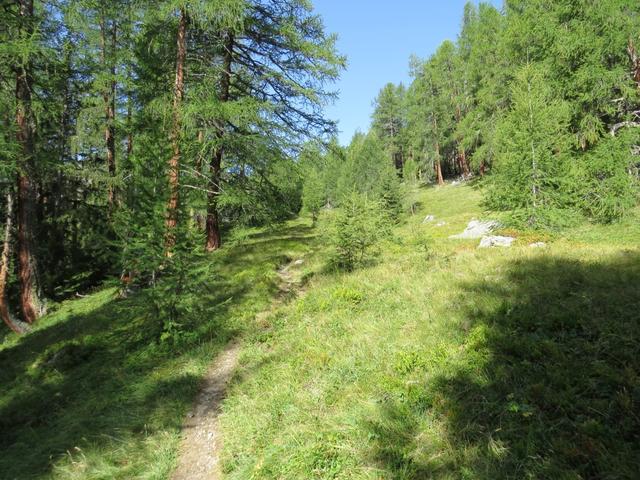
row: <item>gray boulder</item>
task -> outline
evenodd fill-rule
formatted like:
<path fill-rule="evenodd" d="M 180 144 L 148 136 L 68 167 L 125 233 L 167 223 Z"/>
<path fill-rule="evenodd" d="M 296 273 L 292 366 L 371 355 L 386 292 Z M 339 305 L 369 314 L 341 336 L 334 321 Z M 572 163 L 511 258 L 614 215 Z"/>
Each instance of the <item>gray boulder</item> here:
<path fill-rule="evenodd" d="M 449 238 L 458 239 L 476 239 L 484 237 L 492 231 L 500 227 L 502 225 L 499 222 L 491 220 L 485 221 L 473 220 L 469 222 L 469 223 L 466 229 L 460 234 L 450 236 Z"/>
<path fill-rule="evenodd" d="M 510 247 L 515 240 L 516 239 L 512 237 L 498 236 L 484 236 L 479 244 L 479 248 L 504 247 Z"/>

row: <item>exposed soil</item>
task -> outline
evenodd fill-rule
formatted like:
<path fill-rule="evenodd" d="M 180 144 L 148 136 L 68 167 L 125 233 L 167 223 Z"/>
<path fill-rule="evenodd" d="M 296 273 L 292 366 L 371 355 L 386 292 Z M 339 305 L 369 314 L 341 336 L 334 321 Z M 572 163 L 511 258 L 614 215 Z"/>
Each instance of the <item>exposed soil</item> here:
<path fill-rule="evenodd" d="M 240 349 L 239 341 L 233 341 L 224 349 L 213 363 L 203 378 L 202 390 L 196 397 L 194 404 L 183 425 L 183 437 L 180 449 L 178 466 L 172 476 L 172 480 L 218 480 L 222 478 L 219 455 L 222 445 L 218 419 L 229 383 L 237 366 Z M 274 300 L 270 308 L 258 314 L 256 321 L 260 321 L 278 307 L 291 292 L 296 291 L 297 281 L 294 268 L 302 264 L 302 259 L 288 263 L 277 271 L 280 281 L 280 294 Z"/>

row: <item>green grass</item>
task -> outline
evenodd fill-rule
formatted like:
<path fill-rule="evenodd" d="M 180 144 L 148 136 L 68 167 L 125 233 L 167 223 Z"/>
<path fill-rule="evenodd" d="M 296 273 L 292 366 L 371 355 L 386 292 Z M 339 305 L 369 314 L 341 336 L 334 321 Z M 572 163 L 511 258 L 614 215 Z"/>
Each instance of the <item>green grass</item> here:
<path fill-rule="evenodd" d="M 494 216 L 479 209 L 479 192 L 467 185 L 417 191 L 420 210 L 393 234 L 376 266 L 347 274 L 327 274 L 313 278 L 305 296 L 273 313 L 270 322 L 245 344 L 240 367 L 222 418 L 225 442 L 224 463 L 228 478 L 302 479 L 311 478 L 360 479 L 635 478 L 640 468 L 640 254 L 636 237 L 617 234 L 623 226 L 586 227 L 549 240 L 548 248 L 530 249 L 531 234 L 524 234 L 513 249 L 477 250 L 477 241 L 453 241 L 446 237 L 462 230 L 471 217 Z M 426 213 L 448 222 L 442 227 L 421 224 Z"/>
<path fill-rule="evenodd" d="M 212 258 L 215 277 L 203 279 L 202 322 L 188 342 L 177 347 L 157 342 L 163 326 L 149 316 L 144 294 L 117 301 L 110 289 L 63 305 L 41 323 L 36 331 L 20 340 L 10 334 L 0 348 L 0 478 L 166 478 L 175 464 L 181 421 L 194 395 L 205 367 L 231 337 L 243 338 L 240 363 L 221 413 L 224 470 L 228 479 L 541 479 L 634 479 L 640 470 L 640 226 L 638 214 L 623 223 L 604 226 L 583 225 L 553 236 L 509 231 L 519 237 L 513 249 L 477 249 L 477 240 L 450 240 L 473 218 L 500 218 L 480 207 L 481 193 L 477 187 L 466 185 L 412 190 L 408 201 L 418 207 L 381 245 L 382 253 L 370 267 L 343 274 L 326 268 L 328 255 L 324 239 L 300 220 L 270 232 L 249 232 Z M 304 293 L 255 320 L 256 313 L 269 308 L 276 291 L 276 266 L 304 255 Z M 546 240 L 546 248 L 529 248 L 529 242 Z M 422 224 L 426 214 L 436 215 L 436 223 Z"/>
<path fill-rule="evenodd" d="M 125 300 L 117 299 L 115 289 L 105 289 L 86 298 L 62 303 L 55 312 L 40 321 L 35 331 L 22 338 L 9 334 L 0 345 L 0 479 L 58 478 L 67 479 L 165 479 L 175 466 L 181 424 L 196 392 L 206 367 L 230 339 L 243 333 L 250 325 L 256 313 L 268 307 L 277 291 L 276 268 L 290 257 L 299 257 L 309 252 L 314 233 L 302 222 L 293 222 L 275 231 L 248 231 L 243 242 L 216 252 L 206 270 L 216 272 L 212 277 L 198 279 L 202 283 L 201 300 L 193 305 L 201 319 L 186 340 L 177 344 L 160 342 L 163 325 L 150 308 L 148 295 L 143 291 Z"/>

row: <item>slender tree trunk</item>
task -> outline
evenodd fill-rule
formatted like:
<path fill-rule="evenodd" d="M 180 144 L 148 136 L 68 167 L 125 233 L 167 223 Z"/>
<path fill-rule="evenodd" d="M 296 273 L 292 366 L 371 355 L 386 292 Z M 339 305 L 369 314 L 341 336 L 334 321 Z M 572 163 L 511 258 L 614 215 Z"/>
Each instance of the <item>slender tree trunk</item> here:
<path fill-rule="evenodd" d="M 442 171 L 442 170 L 439 147 L 439 143 L 436 143 L 436 156 L 434 164 L 435 164 L 435 170 L 436 174 L 437 182 L 439 186 L 443 186 L 444 185 L 444 181 Z"/>
<path fill-rule="evenodd" d="M 219 248 L 221 244 L 218 207 L 218 197 L 220 193 L 221 167 L 223 156 L 223 148 L 222 141 L 224 137 L 224 121 L 218 121 L 216 127 L 216 134 L 218 141 L 210 163 L 210 185 L 208 190 L 207 199 L 206 238 L 205 250 L 210 252 Z M 228 101 L 230 95 L 231 73 L 233 54 L 234 38 L 231 32 L 227 32 L 225 40 L 225 50 L 223 62 L 223 68 L 221 76 L 219 99 L 223 103 Z"/>
<path fill-rule="evenodd" d="M 460 146 L 460 144 L 459 143 L 459 148 L 458 155 L 461 171 L 464 176 L 468 176 L 470 172 L 465 149 Z"/>
<path fill-rule="evenodd" d="M 466 176 L 470 173 L 470 170 L 465 150 L 462 145 L 463 141 L 463 137 L 461 135 L 456 141 L 458 149 L 458 161 L 460 170 L 463 175 Z M 455 119 L 458 126 L 462 120 L 462 107 L 458 104 L 456 106 Z M 456 97 L 458 94 L 456 91 Z"/>
<path fill-rule="evenodd" d="M 10 313 L 7 298 L 7 287 L 11 253 L 11 236 L 12 224 L 13 198 L 10 190 L 7 194 L 7 210 L 2 253 L 0 259 L 0 315 L 7 326 L 16 333 L 20 334 L 25 333 L 25 328 L 13 319 Z"/>
<path fill-rule="evenodd" d="M 132 152 L 133 152 L 133 136 L 132 113 L 132 106 L 131 91 L 128 96 L 127 105 L 127 128 L 126 151 L 126 159 L 128 164 L 130 164 Z"/>
<path fill-rule="evenodd" d="M 34 146 L 35 126 L 31 103 L 32 78 L 29 64 L 22 64 L 16 67 L 16 107 L 17 141 L 21 148 L 21 158 L 18 165 L 18 208 L 17 212 L 18 234 L 18 274 L 20 282 L 20 294 L 21 308 L 24 319 L 27 323 L 33 323 L 39 317 L 41 304 L 39 297 L 39 289 L 37 278 L 36 258 L 33 249 L 33 236 L 34 227 L 33 222 L 36 217 L 36 198 L 33 178 L 34 172 Z M 28 38 L 33 30 L 33 0 L 19 0 L 20 16 L 23 23 L 23 32 Z"/>
<path fill-rule="evenodd" d="M 183 7 L 180 12 L 180 17 L 177 34 L 177 45 L 176 68 L 174 88 L 173 109 L 173 124 L 171 133 L 171 137 L 173 152 L 169 162 L 168 180 L 170 193 L 167 207 L 166 230 L 166 241 L 167 255 L 170 256 L 176 241 L 176 236 L 175 232 L 178 220 L 179 190 L 179 171 L 181 155 L 180 142 L 181 118 L 181 109 L 184 93 L 184 73 L 186 53 L 187 13 Z"/>
<path fill-rule="evenodd" d="M 440 143 L 436 139 L 435 146 L 435 157 L 434 164 L 437 181 L 439 186 L 444 185 L 441 162 L 440 147 Z M 437 139 L 438 135 L 438 124 L 437 119 L 434 114 L 433 119 L 434 133 Z"/>
<path fill-rule="evenodd" d="M 107 30 L 107 21 L 103 16 L 100 26 L 101 56 L 102 67 L 104 72 L 109 72 L 110 78 L 108 84 L 103 93 L 103 97 L 105 116 L 105 125 L 106 163 L 110 181 L 113 182 L 116 172 L 115 131 L 115 108 L 116 86 L 115 75 L 116 71 L 114 55 L 115 56 L 117 37 L 117 27 L 114 20 L 109 33 Z M 108 197 L 107 199 L 110 212 L 113 208 L 116 194 L 114 185 L 111 182 L 108 187 Z M 107 48 L 107 35 L 109 35 L 109 45 Z"/>

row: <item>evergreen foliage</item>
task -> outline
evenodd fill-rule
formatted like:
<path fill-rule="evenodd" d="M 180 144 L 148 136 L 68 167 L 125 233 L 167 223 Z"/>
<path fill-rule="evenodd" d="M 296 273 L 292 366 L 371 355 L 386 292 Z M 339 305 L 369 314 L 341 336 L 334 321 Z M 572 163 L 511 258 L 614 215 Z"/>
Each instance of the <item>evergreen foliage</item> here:
<path fill-rule="evenodd" d="M 18 177 L 22 179 L 21 199 L 7 216 L 17 215 L 17 232 L 25 232 L 10 238 L 12 260 L 28 259 L 19 266 L 30 275 L 21 286 L 12 276 L 6 288 L 11 307 L 28 293 L 33 299 L 19 305 L 21 310 L 36 304 L 35 292 L 58 299 L 78 293 L 109 277 L 122 277 L 122 290 L 181 281 L 170 262 L 185 264 L 197 238 L 210 250 L 219 246 L 221 235 L 233 228 L 278 223 L 300 212 L 302 184 L 295 158 L 302 145 L 310 139 L 328 139 L 335 128 L 322 109 L 335 95 L 330 89 L 346 62 L 335 50 L 335 36 L 325 33 L 322 20 L 305 0 L 141 1 L 63 0 L 59 2 L 16 0 L 1 6 L 0 89 L 1 152 L 2 198 L 13 191 Z"/>
<path fill-rule="evenodd" d="M 335 211 L 329 220 L 328 226 L 330 245 L 333 251 L 332 261 L 337 267 L 350 271 L 367 263 L 378 250 L 379 244 L 390 226 L 389 217 L 381 203 L 371 199 L 365 194 L 354 192 L 344 198 L 340 208 Z"/>
<path fill-rule="evenodd" d="M 568 154 L 570 141 L 568 131 L 569 117 L 568 104 L 554 99 L 543 71 L 535 65 L 527 65 L 518 72 L 511 91 L 512 106 L 497 128 L 496 139 L 497 158 L 492 177 L 492 183 L 488 199 L 490 205 L 498 209 L 513 210 L 515 217 L 525 220 L 530 227 L 550 226 L 557 222 L 561 210 L 572 204 L 570 196 L 572 189 L 569 183 L 571 179 L 570 163 Z"/>
<path fill-rule="evenodd" d="M 610 0 L 599 2 L 509 0 L 501 11 L 487 3 L 468 3 L 464 10 L 461 30 L 456 42 L 444 41 L 429 59 L 412 58 L 410 64 L 413 80 L 407 88 L 387 83 L 375 100 L 370 133 L 355 136 L 347 151 L 347 165 L 336 190 L 344 192 L 357 182 L 359 191 L 372 192 L 369 178 L 378 178 L 361 165 L 382 162 L 381 154 L 372 151 L 378 149 L 391 159 L 408 183 L 435 181 L 442 186 L 446 177 L 492 174 L 486 189 L 487 206 L 511 212 L 514 222 L 537 228 L 556 228 L 579 219 L 580 212 L 593 221 L 608 222 L 621 219 L 637 205 L 639 184 L 637 128 L 640 124 L 640 63 L 639 56 L 640 6 L 631 0 Z M 374 147 L 373 135 L 381 144 Z"/>

